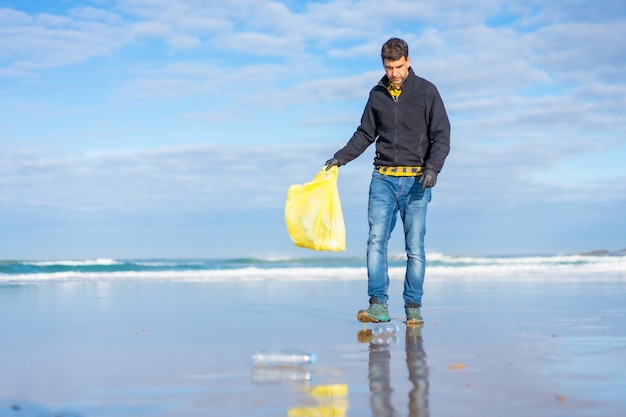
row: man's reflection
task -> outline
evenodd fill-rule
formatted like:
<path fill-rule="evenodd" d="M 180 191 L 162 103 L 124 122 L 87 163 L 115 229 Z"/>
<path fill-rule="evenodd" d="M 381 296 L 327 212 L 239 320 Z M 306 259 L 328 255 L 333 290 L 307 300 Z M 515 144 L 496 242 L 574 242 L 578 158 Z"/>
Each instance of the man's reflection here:
<path fill-rule="evenodd" d="M 428 369 L 425 351 L 423 347 L 423 341 L 421 333 L 422 326 L 406 326 L 406 340 L 405 345 L 407 366 L 410 380 L 413 386 L 409 394 L 409 417 L 425 417 L 429 416 L 429 392 Z"/>
<path fill-rule="evenodd" d="M 390 345 L 394 340 L 395 335 L 385 335 L 372 338 L 369 345 L 369 362 L 368 376 L 370 392 L 370 404 L 373 416 L 379 417 L 386 416 L 393 416 L 395 411 L 392 404 L 391 397 L 393 391 L 390 381 Z"/>
<path fill-rule="evenodd" d="M 370 393 L 370 403 L 373 417 L 386 417 L 398 415 L 393 405 L 392 400 L 393 389 L 391 385 L 390 368 L 390 362 L 391 356 L 390 345 L 397 342 L 397 335 L 373 335 L 366 329 L 359 332 L 359 342 L 369 342 L 369 366 L 368 373 Z M 410 380 L 413 386 L 408 395 L 409 403 L 408 402 L 409 417 L 429 417 L 429 410 L 428 401 L 429 393 L 428 370 L 421 332 L 423 326 L 407 326 L 405 336 L 406 363 Z"/>

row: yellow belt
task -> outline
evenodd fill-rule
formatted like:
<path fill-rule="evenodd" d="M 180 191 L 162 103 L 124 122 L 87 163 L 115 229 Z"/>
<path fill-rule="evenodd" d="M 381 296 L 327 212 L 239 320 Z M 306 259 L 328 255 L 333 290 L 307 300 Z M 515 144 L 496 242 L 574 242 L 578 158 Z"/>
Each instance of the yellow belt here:
<path fill-rule="evenodd" d="M 422 176 L 423 167 L 403 166 L 378 166 L 377 170 L 380 174 L 392 176 Z"/>

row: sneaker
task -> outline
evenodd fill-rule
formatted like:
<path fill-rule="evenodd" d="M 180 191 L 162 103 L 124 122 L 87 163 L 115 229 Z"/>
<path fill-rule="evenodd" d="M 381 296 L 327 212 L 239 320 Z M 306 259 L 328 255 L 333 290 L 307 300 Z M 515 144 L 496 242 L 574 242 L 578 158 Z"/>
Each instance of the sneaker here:
<path fill-rule="evenodd" d="M 368 309 L 360 310 L 357 315 L 357 320 L 361 322 L 371 322 L 376 323 L 385 322 L 389 322 L 390 318 L 387 307 L 382 304 L 376 303 L 371 303 Z"/>
<path fill-rule="evenodd" d="M 421 325 L 424 323 L 424 319 L 422 317 L 420 313 L 420 308 L 418 307 L 407 307 L 405 308 L 406 316 L 406 325 L 411 326 Z"/>

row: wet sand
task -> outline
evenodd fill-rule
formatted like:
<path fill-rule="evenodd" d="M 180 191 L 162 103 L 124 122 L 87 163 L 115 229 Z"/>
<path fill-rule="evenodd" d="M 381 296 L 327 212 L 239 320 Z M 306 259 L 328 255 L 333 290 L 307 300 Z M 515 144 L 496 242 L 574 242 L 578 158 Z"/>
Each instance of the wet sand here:
<path fill-rule="evenodd" d="M 10 415 L 12 404 L 45 406 L 53 415 L 108 416 L 305 416 L 310 415 L 381 416 L 398 415 L 421 416 L 623 416 L 626 409 L 626 285 L 622 282 L 483 281 L 474 282 L 426 280 L 423 314 L 426 322 L 422 328 L 407 328 L 402 322 L 401 281 L 392 279 L 389 310 L 400 330 L 394 337 L 372 338 L 364 334 L 355 314 L 367 301 L 365 281 L 194 283 L 154 282 L 67 283 L 0 286 L 0 415 Z M 256 350 L 294 350 L 314 353 L 318 360 L 313 366 L 293 369 L 254 368 L 250 357 Z M 312 395 L 314 387 L 347 386 L 347 396 Z"/>

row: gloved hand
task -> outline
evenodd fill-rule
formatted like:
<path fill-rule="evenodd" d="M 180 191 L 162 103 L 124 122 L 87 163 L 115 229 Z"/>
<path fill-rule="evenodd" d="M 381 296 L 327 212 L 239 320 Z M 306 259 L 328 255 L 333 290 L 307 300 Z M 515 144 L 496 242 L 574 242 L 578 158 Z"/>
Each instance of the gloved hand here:
<path fill-rule="evenodd" d="M 326 170 L 330 170 L 333 166 L 335 166 L 339 167 L 340 163 L 339 160 L 333 157 L 334 158 L 329 159 L 325 164 Z"/>
<path fill-rule="evenodd" d="M 419 181 L 422 185 L 422 190 L 425 190 L 426 188 L 430 188 L 435 186 L 437 181 L 437 173 L 430 169 L 426 168 L 423 172 L 419 180 Z"/>

